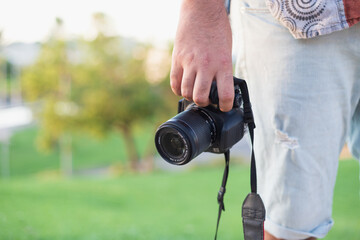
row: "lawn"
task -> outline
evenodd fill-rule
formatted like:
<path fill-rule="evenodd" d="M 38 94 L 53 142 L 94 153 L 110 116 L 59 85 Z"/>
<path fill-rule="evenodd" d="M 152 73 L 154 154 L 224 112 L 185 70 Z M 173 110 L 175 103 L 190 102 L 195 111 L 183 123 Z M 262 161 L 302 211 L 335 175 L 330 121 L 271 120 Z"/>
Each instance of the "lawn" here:
<path fill-rule="evenodd" d="M 155 172 L 151 174 L 135 175 L 128 174 L 115 178 L 91 179 L 92 178 L 56 179 L 51 180 L 32 177 L 21 177 L 9 180 L 0 180 L 0 239 L 75 240 L 115 239 L 128 240 L 160 240 L 164 239 L 179 240 L 191 240 L 212 239 L 215 228 L 217 210 L 216 195 L 219 187 L 223 169 L 219 167 L 204 167 L 182 172 L 171 173 L 167 172 Z M 339 172 L 335 190 L 334 207 L 334 215 L 335 225 L 325 240 L 337 240 L 341 239 L 354 240 L 360 239 L 360 204 L 359 193 L 360 189 L 358 164 L 355 160 L 340 161 Z M 225 199 L 226 211 L 223 215 L 219 233 L 219 239 L 242 239 L 241 214 L 241 204 L 249 189 L 249 170 L 247 165 L 236 165 L 231 169 L 228 185 L 228 191 Z"/>
<path fill-rule="evenodd" d="M 10 175 L 13 177 L 34 175 L 40 172 L 58 171 L 60 163 L 59 160 L 59 152 L 56 148 L 51 152 L 41 152 L 37 151 L 36 140 L 38 132 L 38 127 L 28 128 L 14 134 L 11 139 L 10 150 Z M 105 167 L 110 165 L 123 164 L 126 162 L 127 154 L 121 134 L 115 132 L 106 136 L 102 139 L 98 139 L 91 136 L 83 135 L 74 135 L 72 139 L 73 159 L 73 166 L 75 171 L 84 169 Z M 142 155 L 149 144 L 153 144 L 154 126 L 147 126 L 149 127 L 135 129 L 136 133 L 135 139 L 139 153 Z M 1 159 L 1 149 L 0 147 L 0 161 Z"/>

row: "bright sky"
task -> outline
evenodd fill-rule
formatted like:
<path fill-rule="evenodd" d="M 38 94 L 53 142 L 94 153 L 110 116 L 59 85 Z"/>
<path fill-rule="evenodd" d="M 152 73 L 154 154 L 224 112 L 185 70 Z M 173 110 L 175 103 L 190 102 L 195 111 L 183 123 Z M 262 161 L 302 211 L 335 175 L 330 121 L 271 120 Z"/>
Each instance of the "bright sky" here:
<path fill-rule="evenodd" d="M 102 12 L 109 16 L 113 22 L 113 26 L 118 34 L 127 37 L 133 37 L 142 41 L 150 41 L 157 43 L 169 40 L 174 38 L 178 19 L 181 0 L 30 0 L 3 0 L 0 4 L 0 31 L 3 30 L 3 41 L 5 44 L 17 41 L 27 42 L 42 41 L 46 38 L 55 22 L 55 17 L 60 17 L 64 22 L 66 32 L 71 36 L 82 35 L 91 36 L 91 17 L 94 12 Z"/>

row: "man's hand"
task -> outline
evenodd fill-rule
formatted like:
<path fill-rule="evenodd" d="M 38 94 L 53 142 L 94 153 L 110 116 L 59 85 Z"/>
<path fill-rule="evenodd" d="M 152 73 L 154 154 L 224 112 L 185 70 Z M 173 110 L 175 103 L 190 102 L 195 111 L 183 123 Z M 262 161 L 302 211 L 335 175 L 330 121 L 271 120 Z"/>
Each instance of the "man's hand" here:
<path fill-rule="evenodd" d="M 230 24 L 225 9 L 223 0 L 184 0 L 181 9 L 179 22 L 173 51 L 171 72 L 170 76 L 172 89 L 174 93 L 194 102 L 200 106 L 207 106 L 209 103 L 209 94 L 212 81 L 216 80 L 217 84 L 219 99 L 219 103 L 221 111 L 231 111 L 233 104 L 234 92 L 232 66 L 232 58 L 231 54 L 232 48 L 232 38 Z"/>

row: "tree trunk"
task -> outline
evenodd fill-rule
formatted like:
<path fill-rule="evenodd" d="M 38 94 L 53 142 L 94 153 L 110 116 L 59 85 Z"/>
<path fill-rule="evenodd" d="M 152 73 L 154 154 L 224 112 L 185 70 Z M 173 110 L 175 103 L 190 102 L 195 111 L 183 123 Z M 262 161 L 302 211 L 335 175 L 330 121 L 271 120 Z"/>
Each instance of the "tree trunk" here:
<path fill-rule="evenodd" d="M 123 133 L 129 162 L 130 162 L 130 166 L 133 171 L 138 171 L 139 167 L 139 161 L 140 161 L 138 152 L 137 151 L 131 128 L 127 126 L 123 126 L 121 129 Z"/>
<path fill-rule="evenodd" d="M 145 167 L 147 172 L 150 172 L 154 170 L 155 166 L 155 158 L 154 160 L 155 153 L 154 149 L 153 142 L 150 143 L 152 143 L 151 145 L 153 146 L 148 146 L 146 150 L 145 149 L 144 159 L 143 159 Z"/>
<path fill-rule="evenodd" d="M 71 135 L 64 133 L 60 138 L 59 144 L 60 148 L 60 166 L 62 174 L 67 177 L 71 177 L 73 173 L 72 153 L 72 139 Z"/>
<path fill-rule="evenodd" d="M 145 150 L 143 160 L 146 166 L 146 171 L 153 171 L 155 167 L 155 158 L 156 150 L 153 139 L 147 145 Z M 157 123 L 159 124 L 155 124 L 155 126 L 158 126 L 162 123 Z M 156 128 L 151 132 L 153 132 L 155 133 Z"/>
<path fill-rule="evenodd" d="M 2 178 L 8 178 L 10 175 L 10 142 L 9 138 L 7 139 L 5 139 L 2 143 L 2 150 L 1 167 L 1 172 Z"/>

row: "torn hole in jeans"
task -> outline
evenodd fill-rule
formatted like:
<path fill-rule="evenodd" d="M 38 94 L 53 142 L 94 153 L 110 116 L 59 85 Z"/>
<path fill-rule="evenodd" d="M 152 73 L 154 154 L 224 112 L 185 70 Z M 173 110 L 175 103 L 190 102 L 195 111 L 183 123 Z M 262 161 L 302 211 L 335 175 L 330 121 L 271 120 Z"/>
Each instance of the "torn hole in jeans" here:
<path fill-rule="evenodd" d="M 298 139 L 294 137 L 289 137 L 287 133 L 284 132 L 277 129 L 276 131 L 275 129 L 276 143 L 278 143 L 282 146 L 289 149 L 295 149 L 299 147 Z"/>

